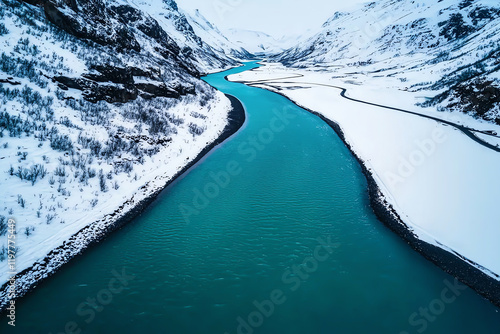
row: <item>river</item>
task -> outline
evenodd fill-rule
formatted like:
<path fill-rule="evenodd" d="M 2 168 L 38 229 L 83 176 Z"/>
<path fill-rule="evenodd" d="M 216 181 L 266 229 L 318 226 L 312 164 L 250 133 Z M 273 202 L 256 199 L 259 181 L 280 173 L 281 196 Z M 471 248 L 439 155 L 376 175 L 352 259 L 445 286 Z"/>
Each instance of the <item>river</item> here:
<path fill-rule="evenodd" d="M 208 76 L 205 80 L 220 90 L 241 100 L 247 111 L 247 121 L 240 131 L 207 156 L 184 176 L 169 186 L 143 214 L 98 245 L 77 258 L 17 303 L 16 333 L 126 333 L 231 333 L 315 334 L 326 333 L 455 333 L 497 334 L 500 329 L 500 314 L 498 309 L 471 290 L 455 283 L 453 278 L 423 258 L 377 220 L 369 205 L 366 181 L 357 162 L 332 129 L 317 117 L 296 106 L 282 96 L 264 90 L 226 81 L 223 76 L 254 68 L 256 63 L 246 63 L 244 67 Z M 6 318 L 1 321 L 0 333 L 10 333 Z"/>

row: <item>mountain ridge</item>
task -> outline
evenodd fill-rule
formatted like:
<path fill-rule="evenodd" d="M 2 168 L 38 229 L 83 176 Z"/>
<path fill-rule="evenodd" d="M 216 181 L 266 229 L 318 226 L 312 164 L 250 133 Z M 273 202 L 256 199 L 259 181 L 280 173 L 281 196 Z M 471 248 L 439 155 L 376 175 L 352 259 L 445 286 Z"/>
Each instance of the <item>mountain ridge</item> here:
<path fill-rule="evenodd" d="M 336 65 L 354 68 L 359 71 L 376 73 L 401 80 L 401 89 L 407 89 L 411 91 L 424 91 L 430 95 L 429 100 L 420 102 L 422 106 L 435 106 L 444 111 L 458 111 L 500 125 L 500 81 L 498 57 L 500 50 L 500 41 L 498 32 L 500 23 L 500 7 L 494 1 L 484 0 L 464 0 L 459 2 L 444 0 L 434 3 L 405 0 L 397 1 L 387 0 L 379 3 L 371 2 L 352 12 L 338 12 L 323 24 L 322 29 L 311 37 L 300 41 L 298 45 L 270 58 L 288 66 L 300 68 L 313 68 L 323 64 L 330 66 Z"/>

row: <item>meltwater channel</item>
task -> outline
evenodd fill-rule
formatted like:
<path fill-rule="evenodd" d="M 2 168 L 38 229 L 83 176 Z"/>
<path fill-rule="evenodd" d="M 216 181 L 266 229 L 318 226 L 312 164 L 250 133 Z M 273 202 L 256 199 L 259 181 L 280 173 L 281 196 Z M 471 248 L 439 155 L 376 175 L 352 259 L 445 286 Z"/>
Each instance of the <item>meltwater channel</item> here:
<path fill-rule="evenodd" d="M 419 255 L 376 219 L 369 205 L 366 181 L 357 162 L 332 129 L 317 117 L 298 107 L 280 95 L 264 90 L 226 81 L 224 76 L 257 67 L 253 61 L 240 68 L 208 76 L 204 79 L 216 88 L 241 100 L 247 110 L 247 121 L 242 129 L 165 190 L 148 210 L 100 244 L 74 260 L 17 303 L 16 328 L 9 328 L 6 318 L 1 321 L 0 333 L 167 333 L 184 334 L 267 333 L 271 334 L 418 333 L 455 333 L 496 334 L 500 332 L 500 314 L 498 309 L 471 290 L 458 284 L 449 276 Z M 208 190 L 209 197 L 199 196 Z M 212 180 L 221 177 L 218 185 Z"/>

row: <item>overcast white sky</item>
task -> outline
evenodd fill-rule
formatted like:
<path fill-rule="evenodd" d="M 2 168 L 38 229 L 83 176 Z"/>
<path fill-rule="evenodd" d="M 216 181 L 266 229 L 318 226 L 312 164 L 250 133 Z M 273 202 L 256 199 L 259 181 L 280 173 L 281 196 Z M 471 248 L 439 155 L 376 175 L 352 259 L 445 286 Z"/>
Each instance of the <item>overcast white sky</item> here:
<path fill-rule="evenodd" d="M 287 34 L 301 34 L 308 29 L 313 29 L 320 26 L 337 11 L 350 8 L 357 4 L 368 2 L 368 0 L 250 0 L 176 0 L 180 8 L 192 13 L 197 8 L 210 21 L 214 23 L 222 30 L 230 28 L 235 28 L 262 31 L 277 37 Z"/>

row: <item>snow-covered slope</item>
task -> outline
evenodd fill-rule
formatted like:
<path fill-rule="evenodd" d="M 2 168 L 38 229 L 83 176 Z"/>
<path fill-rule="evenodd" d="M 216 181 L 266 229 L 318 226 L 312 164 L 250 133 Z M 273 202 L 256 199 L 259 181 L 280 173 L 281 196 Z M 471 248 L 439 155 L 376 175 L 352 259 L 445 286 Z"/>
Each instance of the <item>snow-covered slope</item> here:
<path fill-rule="evenodd" d="M 460 111 L 500 124 L 500 6 L 497 0 L 444 0 L 440 1 L 386 0 L 367 4 L 355 11 L 346 13 L 337 13 L 324 24 L 320 32 L 283 53 L 275 59 L 289 66 L 313 68 L 338 76 L 356 72 L 359 76 L 371 75 L 399 80 L 399 89 L 411 91 L 421 91 L 428 98 L 420 102 L 425 106 L 438 105 L 442 111 Z"/>
<path fill-rule="evenodd" d="M 180 48 L 181 55 L 193 62 L 200 72 L 206 73 L 237 65 L 237 62 L 228 56 L 231 52 L 230 48 L 227 55 L 226 50 L 216 49 L 212 48 L 209 40 L 206 41 L 202 38 L 215 33 L 211 31 L 203 31 L 197 28 L 197 32 L 202 32 L 204 36 L 198 35 L 182 10 L 178 7 L 176 2 L 172 0 L 131 1 L 128 0 L 112 0 L 111 3 L 135 7 L 147 14 L 151 17 L 155 19 L 163 30 L 168 32 L 169 36 L 174 40 Z M 216 27 L 212 25 L 206 27 L 207 29 L 217 31 Z"/>
<path fill-rule="evenodd" d="M 254 56 L 243 47 L 229 40 L 217 27 L 206 19 L 197 9 L 193 14 L 184 13 L 185 16 L 195 32 L 203 41 L 205 43 L 209 45 L 215 50 L 228 56 L 234 57 L 238 59 L 247 59 Z"/>
<path fill-rule="evenodd" d="M 296 40 L 285 36 L 279 39 L 274 38 L 274 37 L 262 32 L 240 29 L 228 29 L 225 33 L 228 39 L 235 44 L 256 55 L 260 55 L 265 54 L 265 55 L 281 53 L 287 48 L 292 46 Z"/>
<path fill-rule="evenodd" d="M 21 271 L 44 257 L 52 250 L 64 244 L 70 236 L 90 226 L 102 231 L 116 218 L 162 187 L 178 172 L 221 135 L 227 123 L 231 104 L 227 98 L 199 79 L 200 73 L 237 65 L 236 61 L 204 44 L 172 1 L 157 3 L 163 10 L 153 10 L 153 2 L 86 0 L 0 0 L 0 184 L 2 188 L 0 203 L 0 284 L 7 281 L 6 259 L 7 253 L 6 223 L 8 218 L 14 218 L 17 224 L 17 270 Z M 76 242 L 74 253 L 81 246 Z"/>

